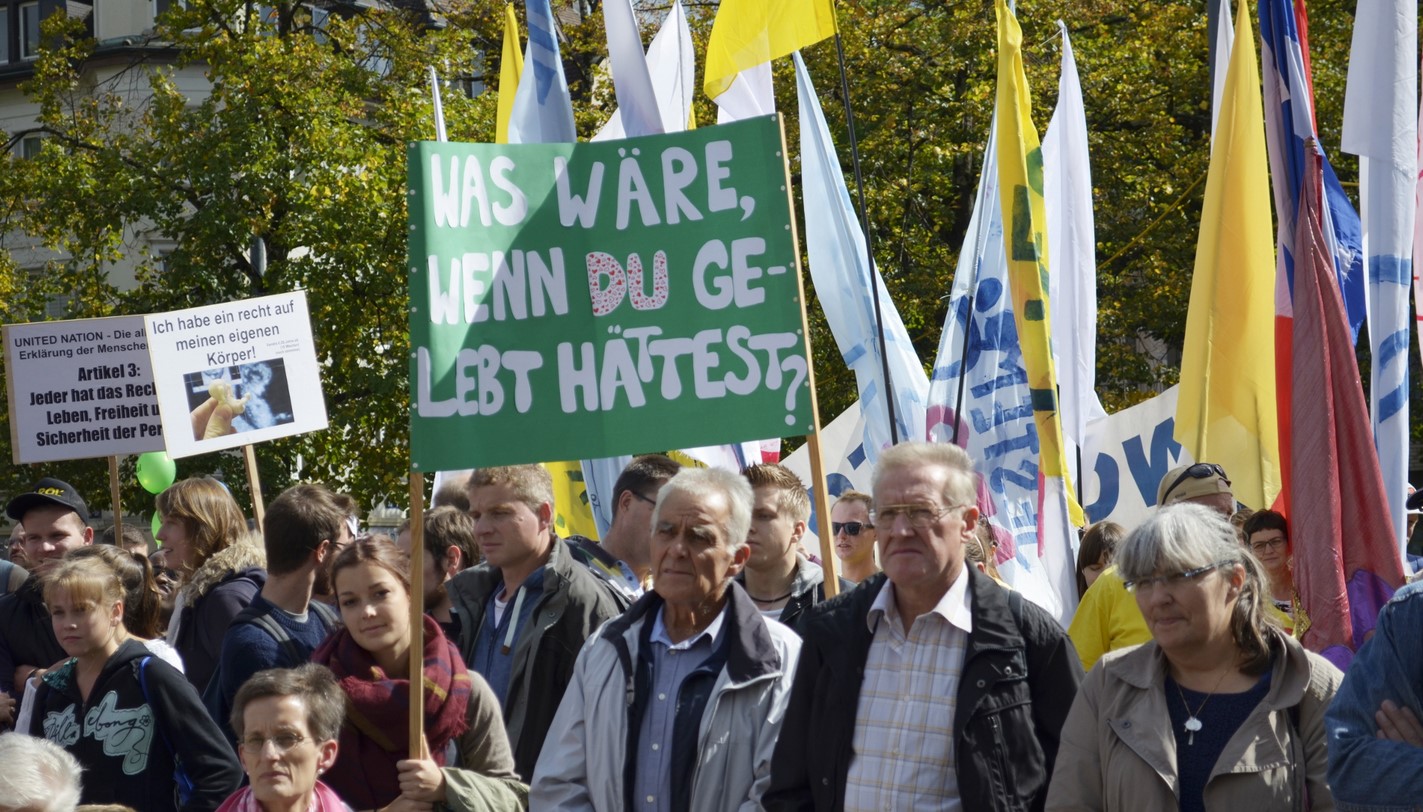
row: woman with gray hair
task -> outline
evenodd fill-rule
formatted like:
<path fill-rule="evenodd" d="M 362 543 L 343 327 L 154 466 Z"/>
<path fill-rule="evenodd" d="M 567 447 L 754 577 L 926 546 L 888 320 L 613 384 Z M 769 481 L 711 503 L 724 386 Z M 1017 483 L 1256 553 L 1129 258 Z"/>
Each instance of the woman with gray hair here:
<path fill-rule="evenodd" d="M 1203 810 L 1208 809 L 1327 810 L 1335 807 L 1326 779 L 1324 713 L 1343 676 L 1335 667 L 1282 632 L 1266 608 L 1268 589 L 1260 563 L 1239 543 L 1233 527 L 1214 511 L 1195 504 L 1164 507 L 1123 541 L 1114 559 L 1152 634 L 1152 642 L 1106 655 L 1087 677 L 1068 716 L 1047 801 L 1048 810 Z"/>
<path fill-rule="evenodd" d="M 0 763 L 5 767 L 0 773 L 0 812 L 74 812 L 81 798 L 80 764 L 72 755 L 58 745 L 45 739 L 17 733 L 0 734 Z"/>
<path fill-rule="evenodd" d="M 349 812 L 349 807 L 319 778 L 336 760 L 340 730 L 345 719 L 346 699 L 332 672 L 323 665 L 308 663 L 294 669 L 270 669 L 257 672 L 243 684 L 234 697 L 230 724 L 237 737 L 240 758 L 250 783 L 229 797 L 217 812 Z"/>

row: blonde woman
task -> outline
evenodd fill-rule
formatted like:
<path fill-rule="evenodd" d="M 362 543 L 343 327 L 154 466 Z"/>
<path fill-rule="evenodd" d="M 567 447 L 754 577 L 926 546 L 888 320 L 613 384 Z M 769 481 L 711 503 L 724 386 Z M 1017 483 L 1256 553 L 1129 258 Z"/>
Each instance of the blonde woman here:
<path fill-rule="evenodd" d="M 30 733 L 63 747 L 80 762 L 85 772 L 82 802 L 96 804 L 124 804 L 150 812 L 213 810 L 239 785 L 241 774 L 236 758 L 215 723 L 207 715 L 195 690 L 169 664 L 151 654 L 143 642 L 129 634 L 124 623 L 124 589 L 118 574 L 99 558 L 65 560 L 45 578 L 44 596 L 56 637 L 70 658 L 41 677 Z"/>

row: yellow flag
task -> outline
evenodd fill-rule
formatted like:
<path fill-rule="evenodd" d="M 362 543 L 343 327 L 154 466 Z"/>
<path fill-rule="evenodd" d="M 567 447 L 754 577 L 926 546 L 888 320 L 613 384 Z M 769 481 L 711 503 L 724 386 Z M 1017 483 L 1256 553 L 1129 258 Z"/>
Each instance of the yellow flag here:
<path fill-rule="evenodd" d="M 599 538 L 598 530 L 587 495 L 580 462 L 576 461 L 543 463 L 553 478 L 555 528 L 560 536 L 581 535 L 594 540 Z"/>
<path fill-rule="evenodd" d="M 836 27 L 832 0 L 721 0 L 707 48 L 704 89 L 708 97 L 716 98 L 730 87 L 736 75 L 745 70 L 786 55 L 834 35 Z"/>
<path fill-rule="evenodd" d="M 1235 41 L 1227 72 L 1207 180 L 1194 269 L 1181 366 L 1181 378 L 1174 434 L 1195 460 L 1220 464 L 1231 478 L 1235 499 L 1255 509 L 1269 508 L 1281 488 L 1275 371 L 1274 240 L 1261 89 L 1249 9 L 1237 14 Z"/>
<path fill-rule="evenodd" d="M 510 2 L 506 7 L 499 83 L 495 143 L 507 143 L 509 126 L 515 97 L 522 73 L 523 59 L 519 42 L 519 29 L 514 5 Z"/>
<path fill-rule="evenodd" d="M 1042 476 L 1061 478 L 1066 486 L 1070 521 L 1079 526 L 1085 522 L 1082 509 L 1077 502 L 1064 455 L 1054 362 L 1050 340 L 1046 223 L 1040 141 L 1031 119 L 1031 103 L 1021 55 L 1022 34 L 1016 19 L 1003 0 L 996 0 L 999 54 L 996 107 L 998 174 L 1007 263 L 1016 323 L 1030 390 L 1040 448 L 1039 463 Z"/>

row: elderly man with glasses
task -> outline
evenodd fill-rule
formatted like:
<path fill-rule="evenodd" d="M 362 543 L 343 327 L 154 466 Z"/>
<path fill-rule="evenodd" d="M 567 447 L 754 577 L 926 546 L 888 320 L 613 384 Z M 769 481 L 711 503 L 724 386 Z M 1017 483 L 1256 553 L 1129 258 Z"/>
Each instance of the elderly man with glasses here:
<path fill-rule="evenodd" d="M 606 623 L 582 650 L 538 762 L 531 788 L 530 808 L 544 812 L 603 812 L 688 810 L 692 812 L 755 809 L 771 778 L 771 755 L 780 730 L 800 642 L 786 626 L 764 619 L 744 590 L 732 580 L 750 556 L 747 537 L 752 518 L 753 494 L 748 482 L 727 470 L 690 468 L 679 471 L 659 492 L 652 516 L 651 562 L 654 587 L 624 614 Z"/>
<path fill-rule="evenodd" d="M 966 452 L 951 444 L 904 443 L 881 454 L 872 486 L 883 571 L 846 595 L 808 610 L 799 627 L 804 644 L 773 765 L 771 790 L 762 801 L 766 809 L 866 810 L 905 809 L 1042 810 L 1062 727 L 1083 673 L 1071 643 L 1057 623 L 1045 612 L 965 563 L 965 545 L 971 542 L 979 517 L 973 466 Z"/>

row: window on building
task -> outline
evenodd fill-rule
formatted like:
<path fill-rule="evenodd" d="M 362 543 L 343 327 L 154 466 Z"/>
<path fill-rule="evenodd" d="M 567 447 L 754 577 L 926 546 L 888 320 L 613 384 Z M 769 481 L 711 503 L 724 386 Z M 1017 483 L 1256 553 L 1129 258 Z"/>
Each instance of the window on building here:
<path fill-rule="evenodd" d="M 40 43 L 40 7 L 38 2 L 27 2 L 19 5 L 19 55 L 21 59 L 33 59 L 37 57 Z"/>
<path fill-rule="evenodd" d="M 5 7 L 0 7 L 0 65 L 10 62 L 9 9 Z"/>
<path fill-rule="evenodd" d="M 30 134 L 22 137 L 19 142 L 18 149 L 19 158 L 27 159 L 32 159 L 38 156 L 42 147 L 43 136 L 38 134 Z"/>

